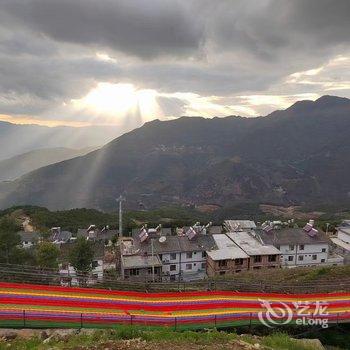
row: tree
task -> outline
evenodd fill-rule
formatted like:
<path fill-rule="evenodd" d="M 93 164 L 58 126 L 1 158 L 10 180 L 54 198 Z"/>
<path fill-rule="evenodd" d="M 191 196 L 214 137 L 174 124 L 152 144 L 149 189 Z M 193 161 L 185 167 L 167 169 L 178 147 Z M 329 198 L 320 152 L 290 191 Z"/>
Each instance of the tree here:
<path fill-rule="evenodd" d="M 58 266 L 58 259 L 60 252 L 58 248 L 53 244 L 49 242 L 44 242 L 39 245 L 39 246 L 36 254 L 37 262 L 40 268 L 57 268 Z"/>
<path fill-rule="evenodd" d="M 18 233 L 20 228 L 14 219 L 8 216 L 4 216 L 4 217 L 0 219 L 0 261 L 7 263 L 11 263 L 12 257 L 17 254 L 13 254 L 17 248 L 17 246 L 21 243 L 21 239 Z"/>
<path fill-rule="evenodd" d="M 70 253 L 69 260 L 70 264 L 74 267 L 77 272 L 85 275 L 92 270 L 92 265 L 94 254 L 92 247 L 90 242 L 82 237 L 78 239 Z"/>

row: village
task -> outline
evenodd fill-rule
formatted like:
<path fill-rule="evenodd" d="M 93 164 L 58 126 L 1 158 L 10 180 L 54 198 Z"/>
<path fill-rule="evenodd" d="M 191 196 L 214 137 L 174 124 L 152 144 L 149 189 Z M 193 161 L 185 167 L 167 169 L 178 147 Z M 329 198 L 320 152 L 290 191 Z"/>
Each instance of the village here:
<path fill-rule="evenodd" d="M 337 228 L 336 233 L 324 232 L 317 227 L 314 220 L 309 220 L 305 226 L 299 227 L 293 219 L 286 221 L 267 221 L 259 224 L 251 220 L 224 220 L 223 225 L 202 224 L 198 222 L 189 227 L 149 227 L 145 225 L 131 230 L 126 237 L 119 234 L 119 230 L 111 229 L 107 226 L 100 228 L 93 224 L 86 228 L 81 228 L 75 233 L 63 230 L 59 227 L 51 228 L 48 240 L 59 249 L 59 274 L 62 285 L 79 285 L 79 274 L 69 261 L 69 253 L 80 239 L 88 241 L 93 249 L 93 257 L 87 283 L 92 285 L 107 278 L 113 278 L 119 281 L 162 282 L 189 282 L 215 278 L 229 278 L 234 279 L 236 275 L 244 271 L 266 269 L 331 266 L 343 265 L 349 263 L 350 245 L 350 220 L 344 220 Z M 33 249 L 41 242 L 40 233 L 20 231 L 22 248 Z"/>

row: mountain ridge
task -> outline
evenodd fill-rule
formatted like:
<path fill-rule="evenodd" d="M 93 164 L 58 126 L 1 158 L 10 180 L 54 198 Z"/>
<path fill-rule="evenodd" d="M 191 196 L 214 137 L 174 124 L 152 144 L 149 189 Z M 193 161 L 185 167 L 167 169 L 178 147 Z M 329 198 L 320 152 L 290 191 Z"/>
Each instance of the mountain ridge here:
<path fill-rule="evenodd" d="M 347 155 L 350 150 L 350 142 L 346 131 L 350 129 L 350 100 L 329 97 L 308 104 L 307 108 L 295 108 L 295 104 L 285 110 L 274 112 L 265 117 L 255 118 L 230 117 L 209 119 L 194 117 L 185 117 L 167 121 L 152 121 L 113 140 L 99 150 L 85 156 L 62 162 L 37 170 L 6 186 L 0 184 L 0 205 L 4 207 L 15 204 L 27 204 L 42 205 L 54 209 L 86 207 L 109 210 L 115 207 L 115 198 L 122 192 L 128 197 L 128 206 L 135 208 L 141 205 L 147 208 L 170 204 L 199 205 L 209 203 L 224 205 L 248 202 L 290 205 L 329 203 L 350 203 L 350 182 L 348 178 L 350 162 Z"/>

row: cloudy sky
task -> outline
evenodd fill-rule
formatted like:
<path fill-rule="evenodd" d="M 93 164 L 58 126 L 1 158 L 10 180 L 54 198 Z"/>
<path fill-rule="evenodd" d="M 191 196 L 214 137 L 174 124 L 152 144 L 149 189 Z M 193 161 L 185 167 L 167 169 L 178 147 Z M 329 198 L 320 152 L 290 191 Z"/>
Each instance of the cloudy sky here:
<path fill-rule="evenodd" d="M 264 115 L 275 109 L 285 108 L 296 100 L 315 99 L 324 94 L 329 94 L 350 97 L 350 0 L 91 0 L 0 0 L 0 119 L 18 123 L 34 123 L 46 125 L 86 125 L 109 124 L 127 130 L 154 118 L 165 119 L 186 115 L 210 117 L 232 115 L 255 116 Z"/>

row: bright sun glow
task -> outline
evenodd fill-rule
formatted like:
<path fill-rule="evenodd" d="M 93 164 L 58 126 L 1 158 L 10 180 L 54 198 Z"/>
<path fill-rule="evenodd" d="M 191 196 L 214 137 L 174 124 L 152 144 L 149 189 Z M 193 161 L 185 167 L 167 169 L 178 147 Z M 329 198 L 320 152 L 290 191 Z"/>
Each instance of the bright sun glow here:
<path fill-rule="evenodd" d="M 72 100 L 73 105 L 77 110 L 86 109 L 91 111 L 98 115 L 102 114 L 108 116 L 115 118 L 137 115 L 140 115 L 143 121 L 151 120 L 159 116 L 161 112 L 156 99 L 157 94 L 156 90 L 146 89 L 137 90 L 133 84 L 122 84 L 100 83 L 84 97 L 77 100 Z"/>

